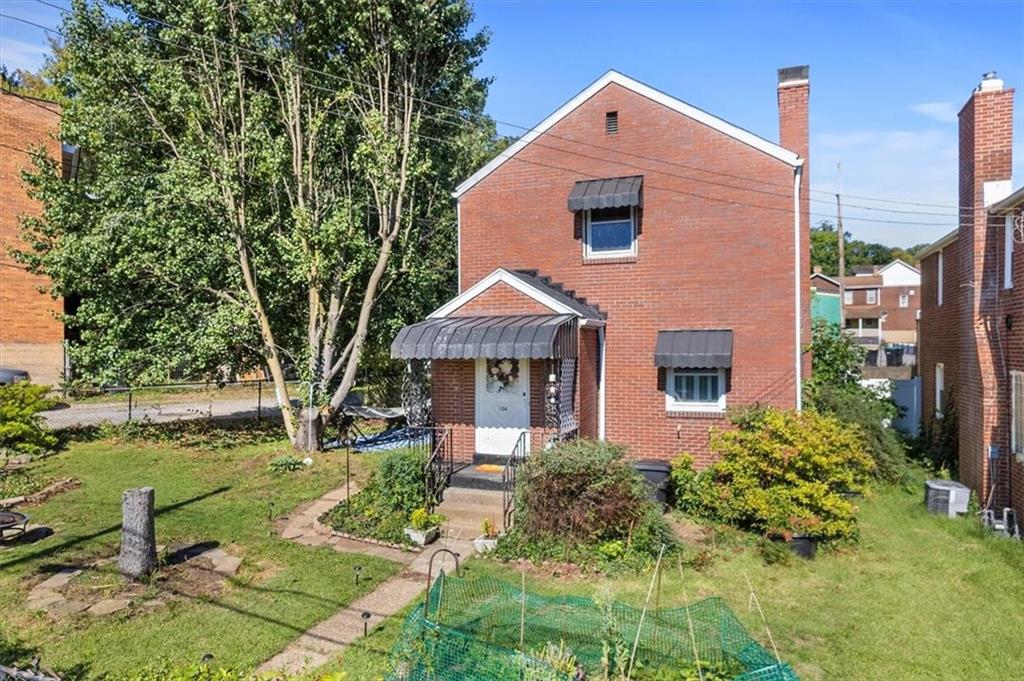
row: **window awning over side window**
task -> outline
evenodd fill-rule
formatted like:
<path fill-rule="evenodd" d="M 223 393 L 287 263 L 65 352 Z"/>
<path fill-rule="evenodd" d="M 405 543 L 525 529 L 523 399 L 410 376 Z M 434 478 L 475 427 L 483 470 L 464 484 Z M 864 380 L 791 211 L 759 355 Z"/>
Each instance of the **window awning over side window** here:
<path fill-rule="evenodd" d="M 576 182 L 568 198 L 568 209 L 573 212 L 588 210 L 636 206 L 642 208 L 642 194 L 643 176 L 624 177 L 592 180 Z"/>
<path fill-rule="evenodd" d="M 660 367 L 715 369 L 732 368 L 733 332 L 730 330 L 663 330 L 658 332 L 655 354 L 655 366 Z"/>

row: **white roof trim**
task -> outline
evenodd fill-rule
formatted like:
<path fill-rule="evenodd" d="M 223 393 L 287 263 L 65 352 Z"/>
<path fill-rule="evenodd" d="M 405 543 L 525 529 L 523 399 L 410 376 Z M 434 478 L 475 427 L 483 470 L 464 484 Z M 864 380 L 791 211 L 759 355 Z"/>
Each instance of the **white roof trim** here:
<path fill-rule="evenodd" d="M 557 314 L 570 314 L 578 317 L 582 317 L 578 312 L 530 285 L 503 268 L 499 268 L 456 297 L 449 301 L 433 312 L 429 314 L 427 318 L 441 318 L 446 317 L 479 295 L 498 283 L 505 283 L 523 294 L 547 307 Z"/>
<path fill-rule="evenodd" d="M 614 70 L 610 70 L 537 125 L 525 133 L 512 145 L 474 173 L 456 188 L 451 196 L 458 198 L 537 138 L 609 84 L 614 83 L 654 101 L 666 107 L 723 133 L 771 156 L 795 168 L 803 165 L 803 160 L 797 154 L 761 137 Z"/>
<path fill-rule="evenodd" d="M 1000 201 L 988 206 L 988 210 L 994 213 L 1009 212 L 1024 202 L 1024 186 L 1016 190 Z"/>
<path fill-rule="evenodd" d="M 919 263 L 928 257 L 942 250 L 957 240 L 959 233 L 959 228 L 956 228 L 928 246 L 923 249 L 916 255 Z"/>
<path fill-rule="evenodd" d="M 812 279 L 818 277 L 826 280 L 836 285 L 836 286 L 840 286 L 840 282 L 836 279 L 830 276 L 820 272 L 814 272 L 810 275 Z"/>
<path fill-rule="evenodd" d="M 900 259 L 897 259 L 882 267 L 878 271 L 878 275 L 885 271 L 894 266 L 901 265 L 909 269 L 918 274 L 920 274 L 920 270 L 912 265 Z"/>

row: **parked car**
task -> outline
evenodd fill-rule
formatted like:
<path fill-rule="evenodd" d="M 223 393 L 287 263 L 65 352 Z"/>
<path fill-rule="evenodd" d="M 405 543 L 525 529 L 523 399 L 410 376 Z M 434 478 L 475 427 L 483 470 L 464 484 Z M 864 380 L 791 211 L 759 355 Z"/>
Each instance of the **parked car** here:
<path fill-rule="evenodd" d="M 11 385 L 18 382 L 24 381 L 28 381 L 30 377 L 28 372 L 23 370 L 7 367 L 0 367 L 0 385 Z"/>

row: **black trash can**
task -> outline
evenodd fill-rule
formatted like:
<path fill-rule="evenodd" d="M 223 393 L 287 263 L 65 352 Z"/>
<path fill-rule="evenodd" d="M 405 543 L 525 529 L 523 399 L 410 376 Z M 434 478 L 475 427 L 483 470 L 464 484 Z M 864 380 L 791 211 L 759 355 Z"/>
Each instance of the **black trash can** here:
<path fill-rule="evenodd" d="M 669 481 L 671 468 L 668 463 L 657 460 L 638 460 L 633 462 L 633 468 L 645 478 L 649 488 L 649 496 L 651 500 L 657 503 L 664 509 L 668 507 L 669 493 Z"/>

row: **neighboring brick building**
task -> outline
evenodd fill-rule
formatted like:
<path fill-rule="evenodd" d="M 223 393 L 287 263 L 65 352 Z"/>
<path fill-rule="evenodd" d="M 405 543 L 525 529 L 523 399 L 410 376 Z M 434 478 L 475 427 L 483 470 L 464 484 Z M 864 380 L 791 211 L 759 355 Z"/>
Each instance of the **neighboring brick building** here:
<path fill-rule="evenodd" d="M 843 277 L 844 312 L 847 330 L 868 347 L 873 348 L 888 344 L 898 344 L 906 346 L 916 346 L 918 338 L 918 320 L 921 307 L 920 296 L 921 276 L 919 270 L 899 259 L 884 266 L 867 266 L 854 268 L 855 275 Z"/>
<path fill-rule="evenodd" d="M 22 171 L 31 168 L 31 160 L 26 150 L 43 145 L 53 158 L 64 159 L 62 146 L 56 135 L 59 126 L 60 108 L 57 104 L 0 91 L 0 366 L 27 370 L 35 383 L 54 384 L 59 382 L 64 370 L 64 327 L 58 317 L 63 311 L 63 300 L 53 298 L 46 292 L 47 280 L 29 273 L 11 255 L 11 250 L 20 250 L 26 247 L 20 236 L 19 215 L 39 215 L 40 206 L 26 195 L 21 178 Z"/>
<path fill-rule="evenodd" d="M 987 74 L 959 113 L 960 131 L 960 226 L 921 253 L 922 284 L 921 347 L 920 359 L 923 414 L 934 430 L 942 413 L 954 408 L 958 427 L 960 480 L 977 492 L 982 503 L 998 512 L 1011 503 L 1019 517 L 1024 513 L 1024 340 L 1024 259 L 1016 253 L 1024 242 L 1024 189 L 1011 194 L 1013 89 L 1006 89 L 994 74 Z"/>
<path fill-rule="evenodd" d="M 403 329 L 392 346 L 393 356 L 432 362 L 434 420 L 451 428 L 460 459 L 509 456 L 521 433 L 529 431 L 530 448 L 542 446 L 553 434 L 573 432 L 626 445 L 633 456 L 665 459 L 690 451 L 702 466 L 709 462 L 708 433 L 726 425 L 724 408 L 759 403 L 792 409 L 800 404 L 800 381 L 809 370 L 809 358 L 802 351 L 810 336 L 808 173 L 808 70 L 781 69 L 778 89 L 781 147 L 614 71 L 604 75 L 456 189 L 459 220 L 459 296 L 419 323 Z"/>

